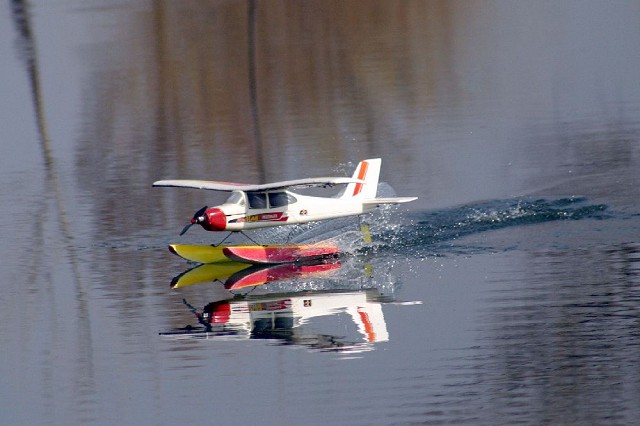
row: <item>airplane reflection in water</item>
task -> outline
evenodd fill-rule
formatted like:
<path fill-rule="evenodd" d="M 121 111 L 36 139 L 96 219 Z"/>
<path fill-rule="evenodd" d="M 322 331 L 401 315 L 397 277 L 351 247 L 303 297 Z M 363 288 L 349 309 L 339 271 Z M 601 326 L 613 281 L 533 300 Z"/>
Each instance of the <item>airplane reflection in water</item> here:
<path fill-rule="evenodd" d="M 373 350 L 376 343 L 388 341 L 389 336 L 381 305 L 394 302 L 392 296 L 395 285 L 387 275 L 383 283 L 375 283 L 369 264 L 356 268 L 352 263 L 346 268 L 337 260 L 329 262 L 318 261 L 313 263 L 255 266 L 231 262 L 201 265 L 173 278 L 172 287 L 179 288 L 199 283 L 217 281 L 227 290 L 216 299 L 199 310 L 184 299 L 184 303 L 195 316 L 199 325 L 190 325 L 160 334 L 176 339 L 272 339 L 283 345 L 302 345 L 313 349 L 353 353 Z M 249 290 L 242 295 L 233 292 L 242 288 Z M 421 302 L 411 302 L 406 304 L 417 304 Z M 334 332 L 328 331 L 333 326 Z"/>

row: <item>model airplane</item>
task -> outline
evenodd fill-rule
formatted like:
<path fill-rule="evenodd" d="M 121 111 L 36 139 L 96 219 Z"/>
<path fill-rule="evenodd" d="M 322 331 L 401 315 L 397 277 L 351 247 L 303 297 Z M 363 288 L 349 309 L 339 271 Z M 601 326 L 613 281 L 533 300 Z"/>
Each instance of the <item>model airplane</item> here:
<path fill-rule="evenodd" d="M 198 224 L 208 231 L 225 231 L 236 232 L 265 227 L 296 224 L 364 214 L 383 204 L 394 204 L 414 201 L 417 197 L 376 198 L 381 164 L 381 158 L 365 160 L 359 163 L 352 177 L 332 177 L 310 178 L 255 185 L 251 184 L 195 180 L 163 180 L 154 182 L 153 187 L 180 187 L 231 192 L 230 197 L 221 205 L 210 208 L 206 206 L 196 212 L 188 225 L 185 226 L 180 235 L 184 234 L 192 225 Z M 313 187 L 332 187 L 336 185 L 347 185 L 343 192 L 333 197 L 308 196 L 292 192 L 291 189 Z"/>

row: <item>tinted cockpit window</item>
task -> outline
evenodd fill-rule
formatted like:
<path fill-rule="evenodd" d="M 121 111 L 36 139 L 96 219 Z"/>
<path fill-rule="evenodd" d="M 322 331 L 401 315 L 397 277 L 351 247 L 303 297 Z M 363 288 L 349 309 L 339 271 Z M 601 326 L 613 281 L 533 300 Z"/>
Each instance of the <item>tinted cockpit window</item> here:
<path fill-rule="evenodd" d="M 269 198 L 269 204 L 271 208 L 285 206 L 296 202 L 295 198 L 289 194 L 285 192 L 275 192 L 268 194 Z"/>
<path fill-rule="evenodd" d="M 233 192 L 232 193 L 225 203 L 230 204 L 234 204 L 243 205 L 244 203 L 244 198 L 241 192 Z"/>
<path fill-rule="evenodd" d="M 262 209 L 267 208 L 266 195 L 265 193 L 256 193 L 248 192 L 247 195 L 249 203 L 250 208 L 257 209 Z"/>

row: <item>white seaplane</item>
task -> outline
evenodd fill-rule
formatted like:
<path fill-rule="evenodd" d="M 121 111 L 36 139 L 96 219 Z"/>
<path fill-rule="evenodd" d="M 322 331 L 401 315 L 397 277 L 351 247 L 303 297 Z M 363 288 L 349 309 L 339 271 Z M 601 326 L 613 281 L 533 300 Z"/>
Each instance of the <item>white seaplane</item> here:
<path fill-rule="evenodd" d="M 358 216 L 373 210 L 380 205 L 404 203 L 417 199 L 417 197 L 392 197 L 380 198 L 376 197 L 381 166 L 381 158 L 362 160 L 358 165 L 352 177 L 329 177 L 309 178 L 262 184 L 251 184 L 197 180 L 161 180 L 153 183 L 153 187 L 176 187 L 231 192 L 230 197 L 221 205 L 213 207 L 206 206 L 197 211 L 191 220 L 180 233 L 181 236 L 192 226 L 198 224 L 208 231 L 217 231 L 240 232 L 258 228 L 299 224 L 349 216 Z M 180 247 L 182 252 L 177 252 L 178 245 L 171 245 L 170 250 L 186 258 L 204 263 L 217 261 L 216 256 L 243 261 L 248 255 L 245 251 L 234 258 L 232 253 L 211 253 L 210 247 L 204 258 L 196 258 L 195 247 L 189 248 L 189 255 L 184 254 L 185 245 Z M 304 195 L 292 192 L 290 189 L 316 187 L 332 187 L 337 185 L 346 185 L 343 191 L 334 196 L 328 197 Z M 298 245 L 295 253 L 288 251 L 280 260 L 318 255 L 317 247 L 309 251 L 300 250 Z M 268 262 L 277 262 L 274 257 L 270 254 Z M 256 247 L 242 247 L 247 250 L 256 251 Z M 251 254 L 251 258 L 255 261 L 260 260 Z M 334 247 L 323 252 L 336 251 Z M 262 246 L 259 251 L 265 252 Z M 274 250 L 282 251 L 281 247 Z"/>
<path fill-rule="evenodd" d="M 196 212 L 191 221 L 182 231 L 181 236 L 194 224 L 198 224 L 208 231 L 228 231 L 235 232 L 264 227 L 298 224 L 341 217 L 360 215 L 368 212 L 383 204 L 407 203 L 418 197 L 402 197 L 376 198 L 381 164 L 381 158 L 365 160 L 359 163 L 352 178 L 330 177 L 310 178 L 263 184 L 250 184 L 196 180 L 161 180 L 153 183 L 153 187 L 178 187 L 231 192 L 230 197 L 221 205 L 210 208 L 206 206 Z M 303 195 L 292 192 L 288 189 L 312 187 L 330 187 L 346 183 L 347 188 L 335 197 L 324 197 Z"/>

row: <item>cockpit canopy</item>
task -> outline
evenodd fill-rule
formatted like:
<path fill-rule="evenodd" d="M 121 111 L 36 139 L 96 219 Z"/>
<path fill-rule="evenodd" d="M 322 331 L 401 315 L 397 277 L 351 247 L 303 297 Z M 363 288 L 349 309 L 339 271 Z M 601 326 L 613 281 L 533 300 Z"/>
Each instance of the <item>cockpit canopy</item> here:
<path fill-rule="evenodd" d="M 263 209 L 283 207 L 297 202 L 297 199 L 290 193 L 285 191 L 265 192 L 251 192 L 233 191 L 225 203 L 226 204 L 235 204 L 243 207 L 248 200 L 249 209 Z"/>
<path fill-rule="evenodd" d="M 239 191 L 233 191 L 226 201 L 225 200 L 225 204 L 236 204 L 242 206 L 246 205 L 245 204 L 245 200 L 244 193 Z"/>

